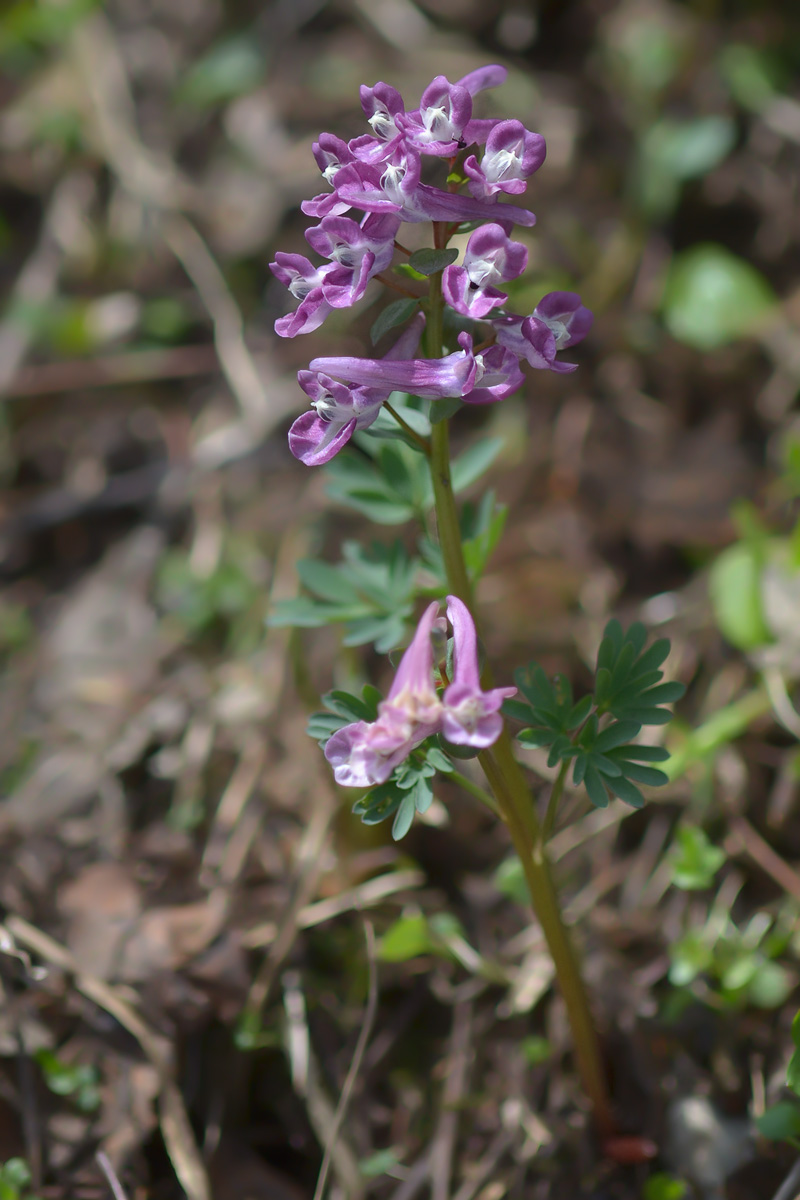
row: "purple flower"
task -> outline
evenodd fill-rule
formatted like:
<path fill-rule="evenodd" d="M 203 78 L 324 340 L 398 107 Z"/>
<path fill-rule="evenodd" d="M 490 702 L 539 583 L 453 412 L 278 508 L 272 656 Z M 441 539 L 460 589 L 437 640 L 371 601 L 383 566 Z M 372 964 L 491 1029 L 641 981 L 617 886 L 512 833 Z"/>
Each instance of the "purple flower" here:
<path fill-rule="evenodd" d="M 344 787 L 369 787 L 386 781 L 394 770 L 421 741 L 439 730 L 442 706 L 433 685 L 433 656 L 431 636 L 440 606 L 435 601 L 428 606 L 419 623 L 413 639 L 403 655 L 387 699 L 379 705 L 377 721 L 370 723 L 361 721 L 348 725 L 334 733 L 325 746 L 325 758 L 333 765 L 335 781 Z"/>
<path fill-rule="evenodd" d="M 378 82 L 372 88 L 362 85 L 360 89 L 360 96 L 362 107 L 376 138 L 381 142 L 392 142 L 400 133 L 396 118 L 405 114 L 405 106 L 401 95 L 396 89 L 382 82 Z"/>
<path fill-rule="evenodd" d="M 468 334 L 463 333 L 458 337 L 461 350 L 439 359 L 372 359 L 353 357 L 319 357 L 310 362 L 310 370 L 347 380 L 352 384 L 383 389 L 387 396 L 395 389 L 429 399 L 464 396 L 471 391 L 475 383 L 477 368 L 472 349 L 472 340 Z"/>
<path fill-rule="evenodd" d="M 329 274 L 321 283 L 324 299 L 333 307 L 348 307 L 363 297 L 368 281 L 390 265 L 394 251 L 394 239 L 401 221 L 395 214 L 369 214 L 361 224 L 348 217 L 332 216 L 324 218 L 319 225 L 306 231 L 306 239 L 317 252 L 332 260 L 340 269 Z"/>
<path fill-rule="evenodd" d="M 503 400 L 516 391 L 524 384 L 524 376 L 521 370 L 517 356 L 511 350 L 496 345 L 483 352 L 475 355 L 476 371 L 475 382 L 471 391 L 462 397 L 465 403 L 474 404 L 491 403 Z"/>
<path fill-rule="evenodd" d="M 459 598 L 449 595 L 448 600 L 447 616 L 453 628 L 454 675 L 452 681 L 445 691 L 443 698 L 442 731 L 447 740 L 457 745 L 467 745 L 480 748 L 488 747 L 496 741 L 502 730 L 503 719 L 499 711 L 504 700 L 516 694 L 516 687 L 497 688 L 484 692 L 480 685 L 476 629 L 469 610 Z"/>
<path fill-rule="evenodd" d="M 447 615 L 453 627 L 454 676 L 440 700 L 434 687 L 432 635 L 435 628 L 445 623 L 437 617 L 440 605 L 433 601 L 425 611 L 410 644 L 404 653 L 388 696 L 378 707 L 378 718 L 373 722 L 359 721 L 346 726 L 334 733 L 325 746 L 325 757 L 333 767 L 336 782 L 343 786 L 368 787 L 385 782 L 395 768 L 427 737 L 440 731 L 454 744 L 485 748 L 496 741 L 502 729 L 502 717 L 499 711 L 504 699 L 517 693 L 514 686 L 483 691 L 480 686 L 475 625 L 468 609 L 456 596 L 447 596 Z"/>
<path fill-rule="evenodd" d="M 498 122 L 488 135 L 484 152 L 480 165 L 474 155 L 467 158 L 463 169 L 470 179 L 470 189 L 475 198 L 484 199 L 501 191 L 511 194 L 519 194 L 525 191 L 527 178 L 541 166 L 546 156 L 545 139 L 540 135 L 529 131 L 518 121 L 513 119 Z"/>
<path fill-rule="evenodd" d="M 578 294 L 571 292 L 552 292 L 545 295 L 533 311 L 532 316 L 544 322 L 554 335 L 557 350 L 576 344 L 586 336 L 593 323 L 593 313 L 583 305 Z"/>
<path fill-rule="evenodd" d="M 310 362 L 310 370 L 341 379 L 358 386 L 383 389 L 387 396 L 395 389 L 427 399 L 459 397 L 470 403 L 489 403 L 503 399 L 519 388 L 524 381 L 517 358 L 512 351 L 496 346 L 476 356 L 473 352 L 471 335 L 463 331 L 457 339 L 462 349 L 440 359 L 399 359 L 396 354 L 380 359 L 349 357 L 319 357 Z"/>
<path fill-rule="evenodd" d="M 337 381 L 325 372 L 312 369 L 298 372 L 298 382 L 311 400 L 311 409 L 296 419 L 289 431 L 289 447 L 292 454 L 307 466 L 323 465 L 335 456 L 350 439 L 356 430 L 366 428 L 374 422 L 382 405 L 392 391 L 393 387 L 369 387 Z M 409 324 L 383 361 L 399 356 L 405 358 L 417 349 L 425 318 L 420 312 Z"/>
<path fill-rule="evenodd" d="M 511 241 L 501 226 L 491 222 L 473 233 L 469 240 L 462 266 L 449 265 L 443 272 L 442 287 L 445 299 L 460 314 L 480 319 L 507 300 L 507 294 L 497 289 L 494 285 L 517 277 L 524 271 L 529 253 L 522 243 Z"/>
<path fill-rule="evenodd" d="M 438 75 L 422 94 L 419 110 L 399 117 L 397 122 L 402 133 L 420 152 L 440 156 L 451 156 L 457 153 L 460 147 L 467 144 L 463 135 L 472 115 L 472 96 L 466 88 L 449 82 L 444 75 Z"/>
<path fill-rule="evenodd" d="M 472 95 L 484 90 L 502 85 L 508 76 L 507 68 L 498 64 L 490 64 L 474 70 L 456 81 L 457 85 L 465 89 Z"/>
<path fill-rule="evenodd" d="M 395 214 L 370 215 L 361 224 L 346 216 L 326 216 L 319 225 L 306 231 L 306 237 L 313 249 L 334 261 L 317 268 L 304 256 L 279 252 L 270 267 L 276 276 L 301 303 L 295 313 L 276 320 L 275 329 L 280 336 L 291 337 L 312 331 L 320 326 L 332 309 L 350 306 L 363 297 L 369 280 L 390 264 L 394 253 L 394 239 L 401 221 Z"/>
<path fill-rule="evenodd" d="M 275 330 L 281 337 L 293 337 L 301 333 L 311 332 L 322 324 L 332 307 L 325 299 L 323 287 L 326 278 L 336 269 L 334 264 L 326 264 L 318 268 L 302 255 L 277 252 L 275 262 L 269 264 L 273 273 L 300 303 L 296 311 L 275 321 Z"/>
<path fill-rule="evenodd" d="M 403 222 L 417 223 L 427 221 L 465 222 L 470 221 L 494 221 L 509 229 L 515 224 L 530 226 L 536 222 L 533 212 L 512 206 L 500 205 L 494 200 L 479 200 L 469 196 L 446 192 L 420 182 L 421 163 L 418 151 L 400 139 L 387 148 L 387 154 L 381 162 L 354 160 L 336 173 L 336 194 L 345 205 L 370 212 L 395 212 Z"/>
<path fill-rule="evenodd" d="M 299 371 L 298 382 L 311 400 L 311 409 L 296 419 L 289 432 L 289 447 L 292 454 L 306 465 L 313 466 L 325 464 L 348 442 L 355 430 L 369 426 L 375 420 L 384 397 L 375 398 L 372 389 L 348 387 L 324 374 L 310 371 Z"/>
<path fill-rule="evenodd" d="M 583 339 L 591 326 L 593 318 L 591 312 L 583 306 L 577 293 L 555 292 L 546 295 L 527 318 L 515 315 L 493 318 L 492 323 L 496 331 L 498 345 L 508 349 L 520 358 L 524 358 L 534 369 L 549 369 L 558 373 L 568 373 L 578 369 L 576 364 L 561 362 L 556 359 L 556 352 Z"/>
<path fill-rule="evenodd" d="M 346 142 L 332 134 L 322 132 L 318 142 L 313 143 L 312 150 L 315 159 L 325 180 L 333 186 L 337 174 L 342 168 L 355 161 L 355 156 Z M 328 215 L 341 215 L 347 211 L 350 206 L 340 200 L 335 191 L 330 193 L 324 193 L 301 203 L 301 210 L 304 214 L 315 217 L 324 217 Z"/>

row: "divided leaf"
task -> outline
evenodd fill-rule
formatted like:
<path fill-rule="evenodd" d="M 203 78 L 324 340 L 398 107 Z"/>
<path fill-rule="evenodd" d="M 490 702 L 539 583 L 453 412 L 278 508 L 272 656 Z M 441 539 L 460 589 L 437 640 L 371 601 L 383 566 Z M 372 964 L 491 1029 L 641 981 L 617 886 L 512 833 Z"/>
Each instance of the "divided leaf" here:
<path fill-rule="evenodd" d="M 377 824 L 393 816 L 392 837 L 395 841 L 401 840 L 408 832 L 417 813 L 424 814 L 433 802 L 432 779 L 437 772 L 450 773 L 453 769 L 451 762 L 434 743 L 433 739 L 429 739 L 413 753 L 411 757 L 397 767 L 388 781 L 370 790 L 355 803 L 352 810 L 366 824 Z"/>
<path fill-rule="evenodd" d="M 374 721 L 377 716 L 378 705 L 382 699 L 380 692 L 370 684 L 365 684 L 360 697 L 341 690 L 334 690 L 321 697 L 326 711 L 314 713 L 308 718 L 307 733 L 323 747 L 335 731 L 356 721 Z"/>
<path fill-rule="evenodd" d="M 607 624 L 598 653 L 595 686 L 595 701 L 599 714 L 609 713 L 618 718 L 636 721 L 640 725 L 666 724 L 673 715 L 661 706 L 680 699 L 685 691 L 684 685 L 677 682 L 660 683 L 664 674 L 659 668 L 669 654 L 670 644 L 668 639 L 659 639 L 644 651 L 647 632 L 641 623 L 634 623 L 625 633 L 618 621 L 612 620 Z"/>
<path fill-rule="evenodd" d="M 334 623 L 344 623 L 346 630 L 345 645 L 356 645 L 372 642 L 380 653 L 393 649 L 403 640 L 406 624 L 413 615 L 420 561 L 409 556 L 400 542 L 384 545 L 376 542 L 365 548 L 350 541 L 343 546 L 344 559 L 336 565 L 312 560 L 299 560 L 297 569 L 302 583 L 311 595 L 276 603 L 267 619 L 271 626 L 319 627 Z"/>

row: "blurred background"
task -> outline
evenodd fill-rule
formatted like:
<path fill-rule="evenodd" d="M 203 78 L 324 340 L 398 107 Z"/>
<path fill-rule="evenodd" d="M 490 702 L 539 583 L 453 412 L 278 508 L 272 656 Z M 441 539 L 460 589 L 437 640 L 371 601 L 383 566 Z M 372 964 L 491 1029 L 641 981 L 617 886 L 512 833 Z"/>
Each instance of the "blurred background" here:
<path fill-rule="evenodd" d="M 782 1092 L 797 978 L 800 828 L 795 809 L 800 723 L 790 699 L 800 662 L 796 519 L 800 482 L 800 221 L 800 14 L 795 3 L 652 0 L 266 0 L 5 0 L 0 14 L 0 898 L 6 926 L 0 950 L 0 1196 L 104 1197 L 116 1172 L 130 1197 L 310 1197 L 329 1140 L 332 1196 L 504 1197 L 766 1200 L 784 1178 L 800 1116 Z M 546 290 L 578 290 L 597 317 L 570 376 L 531 373 L 524 392 L 489 411 L 460 413 L 452 431 L 458 450 L 495 435 L 505 440 L 487 480 L 511 514 L 480 591 L 499 676 L 533 655 L 583 685 L 605 620 L 638 619 L 674 638 L 669 673 L 692 685 L 677 724 L 673 784 L 621 827 L 622 806 L 586 816 L 553 847 L 612 1059 L 622 1127 L 652 1140 L 655 1160 L 633 1144 L 626 1163 L 598 1167 L 569 1058 L 569 1041 L 537 927 L 530 924 L 504 836 L 467 802 L 445 792 L 401 848 L 352 819 L 304 729 L 308 710 L 333 683 L 387 682 L 387 660 L 335 631 L 265 625 L 276 605 L 299 595 L 296 560 L 317 554 L 336 562 L 347 539 L 415 542 L 412 526 L 376 529 L 288 454 L 285 431 L 307 402 L 294 377 L 315 354 L 367 353 L 381 289 L 305 338 L 278 340 L 272 323 L 295 303 L 267 270 L 276 249 L 305 252 L 300 201 L 324 189 L 309 147 L 322 129 L 348 139 L 366 131 L 358 84 L 389 81 L 412 109 L 433 75 L 456 78 L 487 61 L 509 66 L 508 84 L 478 98 L 479 114 L 515 117 L 547 138 L 547 161 L 528 186 L 530 271 L 510 289 L 512 310 L 528 313 Z M 371 1033 L 338 1138 L 334 1112 L 366 1014 Z M 787 1102 L 778 1125 L 752 1123 Z"/>

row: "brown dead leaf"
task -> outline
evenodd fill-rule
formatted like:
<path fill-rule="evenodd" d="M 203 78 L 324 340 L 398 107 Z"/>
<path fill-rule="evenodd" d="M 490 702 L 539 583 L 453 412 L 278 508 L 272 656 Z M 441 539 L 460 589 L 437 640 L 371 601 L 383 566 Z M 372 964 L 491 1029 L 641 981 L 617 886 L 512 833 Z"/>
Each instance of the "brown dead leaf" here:
<path fill-rule="evenodd" d="M 67 942 L 82 970 L 103 979 L 115 977 L 118 972 L 121 957 L 141 908 L 140 890 L 127 866 L 115 862 L 89 864 L 79 876 L 64 888 L 60 896 L 60 907 L 69 920 Z"/>
<path fill-rule="evenodd" d="M 226 913 L 224 902 L 210 900 L 183 905 L 152 908 L 143 913 L 125 944 L 120 962 L 119 977 L 129 982 L 148 980 L 154 973 L 176 971 L 201 953 L 220 932 Z"/>

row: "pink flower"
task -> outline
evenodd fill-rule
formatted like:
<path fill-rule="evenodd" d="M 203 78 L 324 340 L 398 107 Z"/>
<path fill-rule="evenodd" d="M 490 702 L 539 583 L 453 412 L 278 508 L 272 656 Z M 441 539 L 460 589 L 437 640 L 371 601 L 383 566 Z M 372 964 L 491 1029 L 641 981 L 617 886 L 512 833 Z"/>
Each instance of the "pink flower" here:
<path fill-rule="evenodd" d="M 515 687 L 499 688 L 483 691 L 480 686 L 476 630 L 468 608 L 456 596 L 447 596 L 447 615 L 453 627 L 454 678 L 440 699 L 434 685 L 432 635 L 435 628 L 445 624 L 438 616 L 439 604 L 434 602 L 425 610 L 411 643 L 403 655 L 387 699 L 379 705 L 375 722 L 358 721 L 344 727 L 332 735 L 325 748 L 325 756 L 334 769 L 334 778 L 342 786 L 371 787 L 384 782 L 420 743 L 433 734 L 441 733 L 454 744 L 485 748 L 496 742 L 502 729 L 501 705 L 504 699 L 517 693 Z"/>

